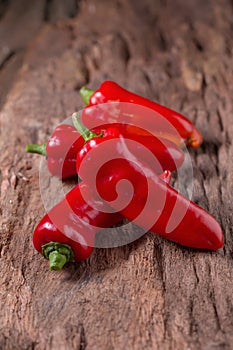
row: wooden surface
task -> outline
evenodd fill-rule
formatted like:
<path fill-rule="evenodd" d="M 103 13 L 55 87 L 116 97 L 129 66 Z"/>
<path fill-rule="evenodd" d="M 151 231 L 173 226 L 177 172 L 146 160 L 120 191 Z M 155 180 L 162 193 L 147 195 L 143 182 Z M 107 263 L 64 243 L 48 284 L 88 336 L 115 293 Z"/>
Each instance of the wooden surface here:
<path fill-rule="evenodd" d="M 233 150 L 232 140 L 233 124 L 233 6 L 232 0 L 186 0 L 149 0 L 141 1 L 119 0 L 53 1 L 37 0 L 13 0 L 0 2 L 0 43 L 1 171 L 1 219 L 0 349 L 110 349 L 233 349 L 233 240 L 232 236 Z M 139 93 L 186 114 L 203 131 L 204 143 L 198 151 L 190 151 L 194 172 L 194 200 L 209 211 L 222 225 L 225 235 L 225 247 L 215 253 L 186 249 L 150 234 L 127 246 L 113 249 L 97 249 L 90 259 L 80 264 L 71 264 L 59 272 L 50 272 L 46 261 L 32 247 L 31 239 L 35 225 L 44 214 L 38 179 L 39 156 L 25 154 L 25 145 L 30 142 L 41 142 L 47 139 L 55 126 L 74 111 L 83 106 L 77 90 L 85 84 L 94 89 L 107 77 Z"/>

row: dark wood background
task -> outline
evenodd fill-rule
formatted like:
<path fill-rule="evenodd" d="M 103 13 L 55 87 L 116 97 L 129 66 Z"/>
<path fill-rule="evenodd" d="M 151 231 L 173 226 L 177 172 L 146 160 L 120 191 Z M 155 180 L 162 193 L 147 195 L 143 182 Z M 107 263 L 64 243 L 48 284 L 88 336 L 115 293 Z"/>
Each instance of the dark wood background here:
<path fill-rule="evenodd" d="M 6 0 L 0 2 L 0 41 L 1 175 L 0 179 L 1 189 L 0 330 L 0 349 L 164 349 L 233 349 L 233 240 L 232 236 L 233 152 L 232 138 L 233 128 L 233 0 L 144 0 L 88 0 L 84 1 L 64 0 Z M 44 214 L 38 179 L 39 156 L 25 154 L 25 145 L 30 142 L 41 142 L 47 139 L 55 126 L 62 120 L 83 105 L 77 91 L 84 83 L 95 90 L 103 80 L 111 78 L 134 91 L 184 113 L 199 127 L 205 137 L 201 149 L 190 151 L 194 172 L 194 200 L 209 211 L 221 223 L 225 236 L 225 247 L 215 253 L 186 249 L 149 233 L 129 246 L 112 249 L 97 249 L 90 259 L 80 264 L 71 264 L 59 272 L 50 272 L 46 261 L 32 247 L 31 239 L 34 227 Z"/>

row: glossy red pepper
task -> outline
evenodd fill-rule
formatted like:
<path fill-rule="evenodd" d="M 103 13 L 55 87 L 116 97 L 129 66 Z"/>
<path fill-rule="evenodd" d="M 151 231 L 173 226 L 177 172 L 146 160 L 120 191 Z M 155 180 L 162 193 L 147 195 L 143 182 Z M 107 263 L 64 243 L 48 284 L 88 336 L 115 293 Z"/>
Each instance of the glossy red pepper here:
<path fill-rule="evenodd" d="M 146 137 L 145 135 L 140 133 L 136 134 L 128 129 L 128 125 L 117 123 L 112 124 L 113 126 L 108 128 L 105 125 L 105 129 L 99 129 L 99 135 L 97 130 L 95 127 L 95 135 L 85 127 L 79 122 L 80 118 L 79 113 L 74 113 L 72 117 L 76 129 L 82 134 L 82 138 L 86 141 L 97 136 L 97 139 L 102 138 L 102 134 L 106 140 L 106 135 L 110 133 L 112 129 L 114 133 L 116 129 L 117 129 L 124 139 L 130 152 L 131 152 L 134 157 L 143 157 L 144 161 L 152 166 L 153 163 L 154 167 L 154 171 L 158 174 L 162 174 L 161 173 L 166 170 L 173 171 L 180 167 L 183 163 L 184 159 L 184 154 L 182 150 L 172 142 L 166 139 L 156 137 L 148 133 Z M 136 129 L 140 130 L 139 128 Z"/>
<path fill-rule="evenodd" d="M 44 216 L 35 229 L 33 237 L 33 243 L 36 250 L 43 254 L 46 258 L 50 260 L 50 269 L 61 270 L 65 263 L 71 261 L 81 261 L 88 258 L 93 251 L 95 235 L 101 228 L 109 227 L 122 220 L 122 216 L 118 213 L 106 213 L 102 211 L 106 208 L 105 204 L 98 201 L 93 194 L 92 189 L 82 182 L 72 189 L 65 197 L 65 198 L 56 205 Z"/>
<path fill-rule="evenodd" d="M 76 128 L 70 125 L 62 124 L 57 126 L 47 143 L 39 145 L 35 144 L 30 144 L 26 147 L 27 152 L 36 153 L 47 156 L 47 165 L 49 170 L 52 175 L 64 179 L 74 175 L 76 175 L 76 160 L 77 154 L 84 144 L 84 139 L 80 135 Z M 136 141 L 138 144 L 137 148 L 142 148 L 144 147 L 154 155 L 161 164 L 163 170 L 168 170 L 172 171 L 175 170 L 181 166 L 184 160 L 184 154 L 182 150 L 172 142 L 168 140 L 156 138 L 151 134 L 145 135 L 141 133 L 139 128 L 136 128 L 138 133 L 137 134 L 127 128 L 127 125 L 118 123 L 113 125 L 118 128 L 123 136 L 126 138 Z M 92 137 L 105 131 L 106 127 L 104 128 L 100 127 L 94 128 L 91 132 Z M 148 160 L 150 163 L 151 159 L 149 156 Z"/>
<path fill-rule="evenodd" d="M 60 178 L 64 179 L 74 175 L 76 175 L 76 158 L 78 150 L 80 150 L 84 143 L 84 140 L 80 136 L 80 135 L 74 127 L 66 124 L 62 124 L 57 126 L 48 141 L 48 142 L 40 145 L 36 144 L 28 144 L 26 150 L 27 152 L 40 154 L 47 157 L 47 166 L 51 174 Z"/>
<path fill-rule="evenodd" d="M 101 197 L 110 204 L 118 211 L 129 220 L 134 222 L 143 228 L 185 246 L 197 248 L 216 250 L 223 246 L 223 233 L 218 223 L 209 213 L 186 198 L 159 178 L 143 160 L 139 159 L 130 158 L 130 153 L 127 148 L 127 144 L 117 129 L 109 128 L 101 138 L 93 138 L 86 142 L 84 146 L 77 156 L 77 170 L 80 176 L 89 186 L 96 187 Z M 99 159 L 106 159 L 107 152 L 109 161 L 97 168 Z M 129 193 L 132 188 L 127 187 L 129 181 L 133 187 L 133 192 Z M 120 184 L 120 194 L 118 197 L 118 184 Z M 109 141 L 111 141 L 111 147 L 109 147 Z"/>
<path fill-rule="evenodd" d="M 50 261 L 50 270 L 61 270 L 65 263 L 74 261 L 78 262 L 88 258 L 91 254 L 94 246 L 95 234 L 103 228 L 107 228 L 121 221 L 124 217 L 119 213 L 103 212 L 106 208 L 106 204 L 99 201 L 99 198 L 96 198 L 91 188 L 87 186 L 83 181 L 72 189 L 65 197 L 65 198 L 56 205 L 44 216 L 35 229 L 33 237 L 34 248 Z M 171 179 L 171 171 L 166 171 L 159 177 L 168 184 Z"/>
<path fill-rule="evenodd" d="M 95 92 L 85 87 L 80 90 L 80 93 L 88 107 L 114 101 L 131 103 L 143 106 L 151 109 L 160 114 L 170 122 L 176 129 L 179 133 L 182 139 L 185 140 L 187 145 L 191 147 L 197 147 L 201 144 L 202 140 L 202 135 L 194 125 L 186 117 L 175 111 L 157 103 L 148 99 L 131 92 L 123 88 L 115 82 L 111 81 L 104 81 L 101 85 Z M 88 123 L 83 119 L 84 123 L 89 127 Z M 156 129 L 156 123 L 155 126 Z"/>

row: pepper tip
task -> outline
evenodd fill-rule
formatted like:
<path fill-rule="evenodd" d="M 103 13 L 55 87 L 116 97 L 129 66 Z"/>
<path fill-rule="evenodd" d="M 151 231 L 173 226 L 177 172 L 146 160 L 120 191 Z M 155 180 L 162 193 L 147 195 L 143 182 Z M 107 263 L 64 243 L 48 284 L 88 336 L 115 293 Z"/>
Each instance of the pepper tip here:
<path fill-rule="evenodd" d="M 203 140 L 203 137 L 201 133 L 198 129 L 195 128 L 188 139 L 188 143 L 187 141 L 188 146 L 193 147 L 191 148 L 196 148 L 200 146 Z"/>

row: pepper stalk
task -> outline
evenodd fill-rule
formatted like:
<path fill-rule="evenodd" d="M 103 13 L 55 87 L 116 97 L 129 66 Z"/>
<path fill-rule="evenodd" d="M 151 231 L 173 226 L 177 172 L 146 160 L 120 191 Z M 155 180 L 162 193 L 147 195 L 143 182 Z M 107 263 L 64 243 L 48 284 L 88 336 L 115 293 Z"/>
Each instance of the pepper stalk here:
<path fill-rule="evenodd" d="M 50 242 L 42 246 L 42 253 L 45 258 L 49 260 L 50 264 L 50 270 L 61 270 L 66 263 L 69 262 L 74 262 L 74 254 L 72 249 L 69 245 L 63 244 L 56 242 Z"/>
<path fill-rule="evenodd" d="M 26 152 L 31 153 L 35 153 L 39 154 L 43 156 L 47 156 L 46 147 L 46 143 L 42 143 L 44 144 L 28 144 L 26 147 Z"/>
<path fill-rule="evenodd" d="M 80 113 L 76 112 L 74 114 L 73 112 L 72 118 L 73 124 L 74 126 L 83 138 L 85 142 L 86 142 L 93 138 L 98 137 L 102 137 L 103 135 L 103 133 L 102 132 L 98 134 L 93 132 L 85 126 L 83 124 L 81 120 L 81 118 Z"/>
<path fill-rule="evenodd" d="M 88 106 L 91 97 L 95 92 L 95 91 L 90 89 L 85 86 L 83 86 L 80 90 L 79 92 L 86 106 L 87 104 Z"/>

